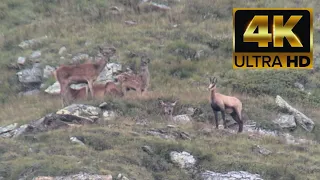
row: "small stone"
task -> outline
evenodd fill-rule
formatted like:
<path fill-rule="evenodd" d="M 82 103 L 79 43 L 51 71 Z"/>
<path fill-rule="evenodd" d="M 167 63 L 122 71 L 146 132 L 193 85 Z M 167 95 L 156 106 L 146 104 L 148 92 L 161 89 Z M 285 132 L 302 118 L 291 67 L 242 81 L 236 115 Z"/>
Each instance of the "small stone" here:
<path fill-rule="evenodd" d="M 64 46 L 60 48 L 58 54 L 61 55 L 67 50 L 65 46 Z"/>
<path fill-rule="evenodd" d="M 24 57 L 19 57 L 17 61 L 17 64 L 24 65 L 26 61 L 26 58 Z"/>
<path fill-rule="evenodd" d="M 35 51 L 30 55 L 30 59 L 36 59 L 40 57 L 41 57 L 41 51 Z"/>

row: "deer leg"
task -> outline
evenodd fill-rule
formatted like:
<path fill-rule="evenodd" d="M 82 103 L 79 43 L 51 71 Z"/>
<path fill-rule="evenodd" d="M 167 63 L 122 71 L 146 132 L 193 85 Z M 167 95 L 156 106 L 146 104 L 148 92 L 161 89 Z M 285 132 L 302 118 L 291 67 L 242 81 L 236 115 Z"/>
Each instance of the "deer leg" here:
<path fill-rule="evenodd" d="M 226 129 L 227 128 L 225 116 L 225 111 L 222 110 L 221 113 L 222 116 L 224 129 Z"/>
<path fill-rule="evenodd" d="M 218 111 L 214 111 L 215 122 L 216 128 L 217 130 L 218 128 Z"/>
<path fill-rule="evenodd" d="M 126 86 L 122 86 L 123 97 L 124 96 L 126 96 L 127 88 Z"/>

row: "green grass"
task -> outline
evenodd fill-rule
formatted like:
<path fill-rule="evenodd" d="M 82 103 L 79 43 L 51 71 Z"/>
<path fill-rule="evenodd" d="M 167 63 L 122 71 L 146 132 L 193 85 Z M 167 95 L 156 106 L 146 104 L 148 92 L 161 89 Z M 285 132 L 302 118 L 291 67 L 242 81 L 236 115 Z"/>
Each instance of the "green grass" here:
<path fill-rule="evenodd" d="M 42 117 L 46 114 L 57 111 L 61 106 L 59 96 L 41 95 L 37 97 L 16 97 L 17 93 L 21 87 L 17 84 L 16 71 L 7 69 L 8 64 L 16 61 L 19 56 L 27 57 L 35 50 L 42 50 L 41 63 L 55 66 L 70 63 L 72 56 L 78 53 L 86 53 L 92 56 L 97 53 L 97 45 L 107 43 L 117 47 L 118 62 L 125 64 L 135 61 L 139 62 L 138 58 L 128 58 L 128 51 L 137 52 L 145 52 L 151 56 L 151 94 L 146 98 L 140 99 L 135 96 L 123 99 L 105 99 L 120 116 L 116 120 L 92 126 L 86 126 L 79 129 L 60 130 L 14 139 L 0 139 L 0 175 L 7 179 L 17 179 L 22 176 L 33 177 L 37 175 L 65 175 L 82 171 L 105 174 L 116 176 L 118 172 L 137 179 L 193 179 L 167 160 L 170 150 L 188 150 L 199 159 L 197 168 L 225 172 L 233 170 L 244 170 L 261 174 L 264 179 L 320 179 L 319 162 L 320 150 L 318 146 L 286 145 L 273 138 L 253 139 L 246 135 L 228 135 L 219 131 L 206 135 L 198 127 L 213 117 L 208 101 L 209 94 L 206 88 L 209 76 L 218 76 L 218 88 L 221 93 L 238 96 L 243 103 L 245 113 L 260 126 L 269 129 L 277 129 L 272 122 L 278 112 L 274 100 L 276 95 L 280 95 L 292 105 L 315 121 L 316 129 L 309 134 L 299 128 L 292 135 L 320 141 L 319 131 L 320 75 L 318 71 L 312 74 L 304 70 L 232 70 L 232 7 L 313 7 L 315 16 L 319 13 L 320 5 L 317 0 L 290 1 L 282 2 L 274 0 L 243 1 L 231 0 L 182 0 L 178 2 L 174 0 L 160 1 L 172 8 L 170 13 L 157 12 L 136 14 L 127 4 L 131 0 L 111 1 L 95 0 L 34 0 L 30 1 L 16 0 L 2 0 L 0 4 L 0 68 L 1 72 L 0 99 L 0 126 L 16 123 L 23 124 Z M 170 141 L 144 135 L 143 131 L 150 127 L 159 128 L 165 126 L 158 101 L 158 97 L 168 100 L 179 100 L 175 110 L 175 114 L 184 113 L 183 108 L 189 106 L 201 108 L 204 113 L 204 117 L 195 117 L 196 123 L 191 126 L 179 127 L 197 137 L 191 141 Z M 24 51 L 17 46 L 21 41 L 44 36 L 49 36 L 46 41 Z M 251 147 L 255 144 L 259 144 L 277 153 L 265 157 L 251 152 Z M 83 136 L 87 143 L 85 147 L 71 144 L 69 138 L 76 135 Z M 157 153 L 151 157 L 140 150 L 143 145 L 150 145 Z M 306 89 L 312 93 L 311 97 L 294 87 L 295 81 L 304 84 Z M 136 126 L 133 120 L 146 118 L 151 124 L 147 127 Z M 314 53 L 319 54 L 319 32 L 314 32 Z M 113 6 L 119 7 L 124 11 L 119 15 L 113 15 L 108 8 Z M 57 54 L 62 45 L 68 48 L 63 59 Z M 134 20 L 139 23 L 135 26 L 125 26 L 125 20 Z M 203 50 L 203 55 L 199 58 L 194 58 L 195 53 Z M 102 100 L 82 103 L 98 105 Z M 54 82 L 50 77 L 44 84 L 48 85 Z M 320 23 L 314 19 L 314 26 L 318 27 Z M 133 135 L 133 130 L 141 135 Z M 87 47 L 85 42 L 92 42 Z"/>

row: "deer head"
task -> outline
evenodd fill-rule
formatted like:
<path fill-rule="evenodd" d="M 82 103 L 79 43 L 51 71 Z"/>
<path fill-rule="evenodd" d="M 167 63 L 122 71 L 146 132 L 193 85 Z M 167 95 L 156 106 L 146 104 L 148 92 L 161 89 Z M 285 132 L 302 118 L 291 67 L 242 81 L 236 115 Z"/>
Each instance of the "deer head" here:
<path fill-rule="evenodd" d="M 174 106 L 176 105 L 177 101 L 176 101 L 173 103 L 168 103 L 170 102 L 165 103 L 161 100 L 160 99 L 160 103 L 163 108 L 164 112 L 165 115 L 169 115 L 172 116 Z"/>
<path fill-rule="evenodd" d="M 142 56 L 141 59 L 141 65 L 140 63 L 141 68 L 147 67 L 150 62 L 150 59 L 146 56 Z"/>
<path fill-rule="evenodd" d="M 217 78 L 215 77 L 211 78 L 210 76 L 209 80 L 209 84 L 208 89 L 211 90 L 215 90 L 216 88 Z"/>

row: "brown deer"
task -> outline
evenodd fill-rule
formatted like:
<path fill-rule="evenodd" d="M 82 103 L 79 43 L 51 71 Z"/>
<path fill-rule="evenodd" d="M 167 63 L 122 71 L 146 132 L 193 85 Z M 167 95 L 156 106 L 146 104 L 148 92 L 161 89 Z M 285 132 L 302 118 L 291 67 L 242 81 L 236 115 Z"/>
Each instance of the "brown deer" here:
<path fill-rule="evenodd" d="M 159 100 L 161 105 L 163 108 L 164 114 L 169 120 L 173 120 L 173 115 L 172 117 L 174 106 L 176 105 L 177 101 L 176 101 L 172 103 L 168 103 L 170 102 L 165 103 L 161 100 Z"/>
<path fill-rule="evenodd" d="M 218 112 L 220 111 L 222 116 L 224 128 L 226 129 L 227 127 L 225 116 L 225 112 L 231 115 L 233 119 L 237 122 L 239 126 L 238 133 L 242 132 L 243 128 L 243 122 L 241 118 L 242 108 L 242 104 L 240 100 L 238 98 L 230 96 L 227 96 L 216 92 L 216 88 L 217 78 L 215 77 L 209 79 L 210 83 L 208 88 L 210 92 L 210 103 L 215 117 L 216 127 L 218 130 Z"/>
<path fill-rule="evenodd" d="M 94 93 L 93 84 L 109 60 L 110 54 L 114 54 L 116 51 L 116 49 L 112 47 L 107 50 L 108 51 L 104 50 L 99 46 L 99 50 L 103 57 L 98 60 L 99 61 L 93 63 L 89 62 L 81 64 L 75 65 L 61 65 L 57 70 L 56 68 L 55 76 L 58 81 L 60 85 L 61 90 L 60 92 L 62 99 L 63 105 L 66 105 L 68 100 L 66 96 L 66 91 L 68 87 L 70 84 L 79 83 L 87 83 L 91 94 L 91 97 L 94 98 Z"/>
<path fill-rule="evenodd" d="M 124 96 L 128 90 L 132 89 L 136 90 L 139 94 L 141 94 L 145 93 L 148 89 L 150 81 L 150 74 L 148 68 L 148 64 L 150 63 L 150 59 L 145 57 L 142 57 L 141 59 L 140 72 L 141 73 L 137 74 L 126 72 L 120 74 L 115 78 L 121 83 L 123 94 L 124 92 Z"/>
<path fill-rule="evenodd" d="M 95 84 L 93 85 L 94 93 L 94 97 L 97 98 L 103 98 L 107 95 L 118 96 L 116 97 L 121 97 L 124 95 L 114 82 L 108 82 L 105 84 Z M 83 87 L 79 89 L 74 89 L 69 86 L 67 88 L 67 95 L 69 100 L 83 100 L 87 99 L 89 92 L 89 90 L 87 86 Z"/>

